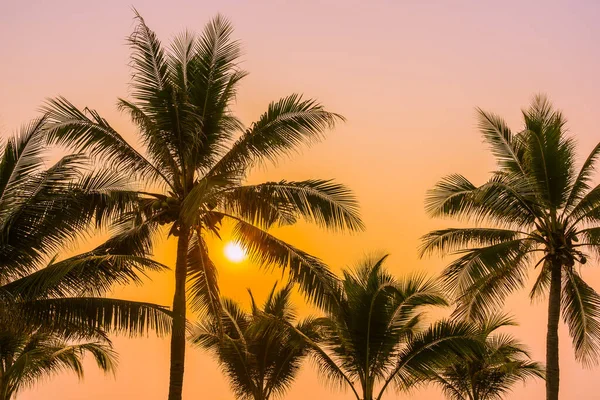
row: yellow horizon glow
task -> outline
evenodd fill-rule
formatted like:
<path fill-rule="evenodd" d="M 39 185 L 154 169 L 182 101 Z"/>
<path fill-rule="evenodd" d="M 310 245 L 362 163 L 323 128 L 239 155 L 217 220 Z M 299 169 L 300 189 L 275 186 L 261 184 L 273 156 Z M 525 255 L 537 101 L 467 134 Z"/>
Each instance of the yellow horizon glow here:
<path fill-rule="evenodd" d="M 230 261 L 234 263 L 240 263 L 246 259 L 246 252 L 244 248 L 240 244 L 236 242 L 230 241 L 224 247 L 224 253 L 226 258 Z"/>

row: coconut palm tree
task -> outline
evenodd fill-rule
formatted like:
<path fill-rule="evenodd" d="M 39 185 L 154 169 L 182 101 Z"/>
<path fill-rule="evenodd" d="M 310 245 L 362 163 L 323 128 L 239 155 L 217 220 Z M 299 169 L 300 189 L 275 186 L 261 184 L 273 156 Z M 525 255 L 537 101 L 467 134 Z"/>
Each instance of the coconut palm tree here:
<path fill-rule="evenodd" d="M 251 292 L 252 313 L 244 312 L 238 304 L 230 300 L 224 299 L 222 316 L 220 321 L 210 318 L 200 325 L 193 338 L 194 343 L 215 353 L 224 372 L 229 378 L 233 391 L 238 399 L 268 400 L 273 397 L 282 398 L 296 376 L 302 361 L 308 355 L 308 344 L 293 330 L 288 328 L 287 324 L 294 324 L 295 329 L 315 341 L 319 341 L 319 328 L 316 320 L 311 318 L 295 323 L 295 313 L 290 300 L 292 285 L 288 285 L 277 291 L 274 286 L 261 310 L 257 307 Z M 277 319 L 285 324 L 273 324 L 272 319 Z"/>
<path fill-rule="evenodd" d="M 112 350 L 109 342 L 105 340 L 92 342 L 68 341 L 56 334 L 42 329 L 29 330 L 27 326 L 15 323 L 15 319 L 6 320 L 6 314 L 0 317 L 1 326 L 0 331 L 0 400 L 10 400 L 20 391 L 35 384 L 45 378 L 59 373 L 66 370 L 70 370 L 76 373 L 80 379 L 83 378 L 83 370 L 82 359 L 87 352 L 94 357 L 99 368 L 106 372 L 114 371 L 116 357 Z"/>
<path fill-rule="evenodd" d="M 12 312 L 16 319 L 28 319 L 33 327 L 68 334 L 78 331 L 93 334 L 111 331 L 141 332 L 150 327 L 164 332 L 170 323 L 166 310 L 154 304 L 113 299 L 104 296 L 115 283 L 139 282 L 145 272 L 163 269 L 162 265 L 143 256 L 145 249 L 137 248 L 129 238 L 127 211 L 134 207 L 137 194 L 123 189 L 123 179 L 108 169 L 99 173 L 86 171 L 83 155 L 67 155 L 46 169 L 44 155 L 44 119 L 39 119 L 24 127 L 19 134 L 1 145 L 0 164 L 0 313 Z M 55 256 L 65 245 L 84 235 L 92 223 L 105 228 L 113 218 L 122 217 L 115 233 L 108 241 L 92 250 L 67 258 L 59 259 Z"/>
<path fill-rule="evenodd" d="M 471 325 L 462 322 L 440 321 L 423 328 L 424 310 L 427 306 L 442 306 L 447 304 L 434 281 L 418 276 L 397 280 L 383 269 L 384 258 L 367 258 L 352 271 L 344 271 L 344 276 L 326 317 L 319 319 L 321 344 L 297 331 L 311 347 L 311 353 L 319 367 L 319 373 L 336 386 L 350 388 L 357 400 L 381 400 L 390 384 L 395 384 L 397 389 L 404 389 L 412 386 L 428 372 L 446 365 L 457 357 L 467 356 L 478 347 L 477 341 L 470 336 L 475 333 Z"/>
<path fill-rule="evenodd" d="M 452 228 L 434 231 L 423 238 L 422 255 L 437 251 L 446 254 L 457 251 L 460 256 L 448 266 L 444 273 L 447 286 L 458 299 L 458 313 L 468 317 L 481 317 L 501 305 L 508 294 L 523 287 L 530 269 L 538 269 L 537 279 L 531 291 L 531 299 L 548 294 L 548 324 L 546 344 L 546 391 L 548 400 L 557 400 L 559 391 L 558 328 L 561 313 L 570 331 L 577 359 L 586 364 L 596 362 L 600 349 L 600 295 L 585 282 L 578 268 L 586 263 L 589 255 L 600 251 L 600 186 L 593 186 L 591 180 L 597 158 L 600 153 L 600 144 L 596 146 L 577 172 L 575 166 L 575 141 L 566 133 L 565 119 L 544 96 L 536 96 L 529 108 L 523 111 L 524 129 L 514 134 L 501 118 L 479 109 L 480 129 L 497 162 L 497 169 L 486 183 L 477 186 L 461 175 L 450 175 L 437 184 L 427 197 L 426 206 L 429 215 L 451 217 L 478 224 L 472 228 Z"/>
<path fill-rule="evenodd" d="M 448 399 L 457 400 L 500 400 L 519 381 L 525 381 L 531 378 L 544 378 L 544 370 L 539 363 L 530 361 L 529 355 L 522 344 L 510 335 L 495 332 L 505 326 L 516 325 L 512 319 L 503 315 L 494 315 L 475 323 L 476 336 L 481 342 L 482 351 L 476 352 L 474 357 L 463 359 L 458 359 L 452 364 L 432 373 L 429 379 L 440 386 Z"/>
<path fill-rule="evenodd" d="M 119 99 L 117 107 L 129 115 L 139 130 L 145 149 L 144 155 L 137 151 L 95 111 L 88 109 L 80 110 L 63 98 L 52 100 L 45 109 L 49 119 L 48 136 L 50 140 L 99 157 L 105 163 L 128 171 L 146 184 L 147 207 L 137 226 L 151 233 L 158 224 L 166 225 L 170 234 L 177 237 L 169 393 L 169 400 L 181 400 L 184 373 L 186 304 L 189 296 L 192 310 L 219 315 L 220 306 L 215 267 L 209 257 L 205 239 L 208 234 L 219 235 L 221 222 L 235 223 L 234 234 L 261 266 L 274 265 L 284 268 L 307 296 L 318 304 L 326 302 L 329 283 L 333 278 L 326 266 L 320 260 L 273 236 L 268 230 L 272 226 L 289 225 L 301 218 L 332 229 L 362 230 L 355 199 L 346 188 L 329 180 L 283 181 L 249 185 L 243 182 L 250 168 L 262 162 L 271 161 L 298 149 L 301 144 L 315 142 L 342 117 L 327 111 L 318 103 L 295 94 L 272 103 L 256 122 L 245 128 L 230 110 L 238 85 L 246 73 L 239 68 L 240 45 L 232 39 L 232 25 L 219 15 L 210 22 L 199 37 L 187 31 L 176 37 L 169 48 L 164 48 L 153 31 L 149 29 L 140 15 L 136 13 L 137 27 L 129 39 L 132 52 L 132 100 Z"/>

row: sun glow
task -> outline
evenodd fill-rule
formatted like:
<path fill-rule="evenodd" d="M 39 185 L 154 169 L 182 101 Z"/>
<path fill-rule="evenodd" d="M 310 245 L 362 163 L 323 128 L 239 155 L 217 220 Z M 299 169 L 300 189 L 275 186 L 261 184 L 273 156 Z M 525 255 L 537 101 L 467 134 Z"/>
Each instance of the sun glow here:
<path fill-rule="evenodd" d="M 246 258 L 246 252 L 244 248 L 238 243 L 234 242 L 228 242 L 224 248 L 224 253 L 227 259 L 233 262 L 238 263 L 242 261 Z"/>

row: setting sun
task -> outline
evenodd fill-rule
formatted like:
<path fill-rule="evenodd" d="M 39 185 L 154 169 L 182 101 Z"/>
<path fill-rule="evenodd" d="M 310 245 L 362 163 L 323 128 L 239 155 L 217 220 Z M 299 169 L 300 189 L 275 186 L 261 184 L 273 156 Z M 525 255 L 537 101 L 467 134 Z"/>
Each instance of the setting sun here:
<path fill-rule="evenodd" d="M 227 259 L 233 262 L 238 263 L 244 260 L 246 256 L 245 250 L 239 243 L 233 242 L 228 242 L 224 248 L 224 253 Z"/>

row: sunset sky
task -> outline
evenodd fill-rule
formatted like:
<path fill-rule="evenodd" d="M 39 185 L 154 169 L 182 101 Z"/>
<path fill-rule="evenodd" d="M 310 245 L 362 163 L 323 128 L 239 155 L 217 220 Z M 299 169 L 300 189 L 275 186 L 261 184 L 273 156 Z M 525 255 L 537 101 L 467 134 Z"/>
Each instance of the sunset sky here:
<path fill-rule="evenodd" d="M 591 0 L 551 1 L 306 1 L 135 1 L 0 1 L 0 7 L 0 131 L 4 137 L 15 132 L 19 126 L 35 116 L 45 98 L 62 95 L 80 107 L 94 108 L 129 140 L 136 144 L 136 133 L 126 117 L 115 110 L 116 98 L 127 97 L 130 75 L 125 39 L 134 27 L 132 4 L 165 44 L 184 28 L 200 32 L 207 21 L 219 12 L 231 20 L 244 47 L 243 68 L 251 73 L 242 84 L 235 111 L 247 125 L 259 117 L 269 102 L 294 92 L 318 99 L 327 109 L 344 115 L 348 120 L 329 133 L 325 141 L 275 165 L 268 165 L 253 172 L 250 181 L 334 178 L 355 190 L 368 231 L 352 235 L 327 232 L 303 224 L 278 230 L 276 235 L 323 259 L 337 272 L 368 254 L 389 252 L 388 269 L 398 276 L 414 271 L 425 271 L 434 277 L 448 261 L 437 257 L 418 260 L 419 237 L 432 229 L 456 225 L 454 221 L 432 220 L 423 211 L 425 192 L 443 176 L 457 171 L 480 183 L 495 166 L 476 128 L 475 106 L 503 115 L 514 129 L 521 128 L 520 111 L 536 93 L 545 92 L 567 116 L 569 130 L 576 137 L 581 158 L 600 140 L 597 118 L 600 107 L 600 2 Z M 104 376 L 89 362 L 84 383 L 67 374 L 43 383 L 19 396 L 22 400 L 131 399 L 163 400 L 168 390 L 168 341 L 151 335 L 142 339 L 114 338 L 120 361 L 116 378 Z M 233 263 L 223 257 L 224 242 L 213 241 L 210 248 L 219 268 L 222 292 L 247 304 L 247 286 L 261 299 L 281 274 L 265 274 L 249 262 Z M 234 399 L 213 358 L 199 349 L 189 348 L 183 398 L 225 400 Z M 515 315 L 521 326 L 510 330 L 529 347 L 535 360 L 545 360 L 546 304 L 530 305 L 526 290 L 510 297 L 504 310 Z M 561 327 L 561 398 L 584 400 L 597 398 L 599 369 L 585 370 L 575 362 L 567 329 Z M 143 287 L 116 288 L 115 296 L 170 305 L 172 297 L 172 274 L 157 274 Z M 285 399 L 348 399 L 350 394 L 329 390 L 307 363 Z M 174 241 L 159 242 L 154 257 L 170 266 L 174 266 Z M 531 381 L 526 388 L 518 385 L 513 398 L 543 397 L 544 383 Z M 600 290 L 600 272 L 597 261 L 582 271 L 585 279 Z M 414 393 L 421 400 L 442 400 L 441 391 L 431 388 Z M 387 399 L 410 399 L 410 394 L 389 392 Z M 298 308 L 305 314 L 310 311 L 297 296 Z"/>

